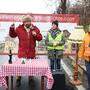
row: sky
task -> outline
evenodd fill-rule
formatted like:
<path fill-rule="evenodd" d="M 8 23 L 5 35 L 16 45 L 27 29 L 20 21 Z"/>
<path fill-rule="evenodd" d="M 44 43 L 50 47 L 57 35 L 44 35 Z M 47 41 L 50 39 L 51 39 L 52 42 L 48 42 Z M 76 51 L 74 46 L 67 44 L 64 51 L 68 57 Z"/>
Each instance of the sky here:
<path fill-rule="evenodd" d="M 0 3 L 0 12 L 13 12 L 16 13 L 14 12 L 20 13 L 24 13 L 22 12 L 27 13 L 51 13 L 50 9 L 49 9 L 44 1 L 45 0 L 1 0 Z"/>
<path fill-rule="evenodd" d="M 11 13 L 9 12 L 16 13 L 43 13 L 44 14 L 49 13 L 53 13 L 54 12 L 56 7 L 58 6 L 58 1 L 60 0 L 1 0 L 0 3 L 0 12 L 4 12 L 8 13 L 6 12 Z M 70 0 L 70 1 L 72 4 L 75 3 L 76 0 Z"/>

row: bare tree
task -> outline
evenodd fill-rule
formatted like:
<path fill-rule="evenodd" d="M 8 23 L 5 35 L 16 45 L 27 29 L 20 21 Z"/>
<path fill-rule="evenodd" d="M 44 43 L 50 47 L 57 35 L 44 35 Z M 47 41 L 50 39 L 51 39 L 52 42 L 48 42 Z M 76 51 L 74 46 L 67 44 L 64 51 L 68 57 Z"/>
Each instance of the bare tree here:
<path fill-rule="evenodd" d="M 89 24 L 90 24 L 90 0 L 78 0 L 73 6 L 69 8 L 69 12 L 67 13 L 79 14 L 80 16 L 80 24 L 84 25 L 85 26 Z"/>
<path fill-rule="evenodd" d="M 56 13 L 61 14 L 59 13 L 65 14 L 67 11 L 67 7 L 66 3 L 67 5 L 67 0 L 60 0 L 59 5 L 57 8 Z"/>
<path fill-rule="evenodd" d="M 66 12 L 66 1 L 68 0 L 61 0 L 61 4 L 62 14 L 65 14 Z"/>

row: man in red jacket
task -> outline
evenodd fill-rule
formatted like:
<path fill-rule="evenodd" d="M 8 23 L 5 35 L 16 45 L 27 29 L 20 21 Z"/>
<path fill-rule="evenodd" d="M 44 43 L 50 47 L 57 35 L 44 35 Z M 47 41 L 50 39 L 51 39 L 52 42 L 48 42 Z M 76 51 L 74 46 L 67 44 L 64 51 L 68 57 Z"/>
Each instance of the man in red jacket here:
<path fill-rule="evenodd" d="M 16 29 L 14 24 L 13 23 L 10 27 L 9 34 L 12 38 L 18 37 L 19 41 L 19 42 L 18 57 L 21 58 L 31 59 L 35 58 L 35 51 L 36 41 L 41 41 L 42 40 L 42 36 L 39 29 L 31 23 L 31 19 L 30 16 L 24 16 L 24 18 L 22 20 L 23 24 L 18 26 Z M 21 82 L 20 83 L 21 79 L 19 77 L 17 80 L 17 84 L 16 82 L 17 86 L 20 86 Z"/>

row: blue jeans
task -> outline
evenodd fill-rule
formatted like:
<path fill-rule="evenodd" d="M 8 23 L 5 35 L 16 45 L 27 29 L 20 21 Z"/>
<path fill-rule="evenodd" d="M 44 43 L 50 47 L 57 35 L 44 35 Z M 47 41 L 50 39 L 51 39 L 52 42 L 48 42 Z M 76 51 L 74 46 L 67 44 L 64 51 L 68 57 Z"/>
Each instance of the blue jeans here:
<path fill-rule="evenodd" d="M 87 76 L 88 82 L 88 86 L 90 89 L 90 62 L 85 61 L 87 62 L 85 62 L 87 72 Z"/>
<path fill-rule="evenodd" d="M 60 70 L 61 66 L 61 59 L 50 59 L 50 62 L 51 70 Z"/>

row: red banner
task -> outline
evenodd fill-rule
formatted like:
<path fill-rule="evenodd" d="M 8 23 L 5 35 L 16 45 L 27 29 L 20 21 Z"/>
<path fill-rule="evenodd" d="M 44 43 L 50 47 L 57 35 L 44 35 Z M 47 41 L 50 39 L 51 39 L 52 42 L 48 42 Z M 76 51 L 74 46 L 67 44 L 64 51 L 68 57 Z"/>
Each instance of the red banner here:
<path fill-rule="evenodd" d="M 28 14 L 34 19 L 31 21 L 36 22 L 52 22 L 53 20 L 57 20 L 62 23 L 79 23 L 79 15 L 77 14 Z M 21 22 L 22 21 L 22 17 L 26 15 L 27 15 L 27 14 L 22 13 L 0 13 L 0 21 L 11 22 Z"/>

